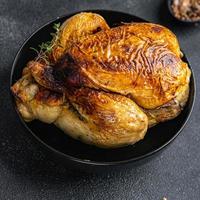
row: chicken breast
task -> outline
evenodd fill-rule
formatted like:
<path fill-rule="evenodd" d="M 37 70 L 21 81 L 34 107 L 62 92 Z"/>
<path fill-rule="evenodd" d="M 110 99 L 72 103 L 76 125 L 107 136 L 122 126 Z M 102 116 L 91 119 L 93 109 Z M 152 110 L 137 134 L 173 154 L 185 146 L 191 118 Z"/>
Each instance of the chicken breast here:
<path fill-rule="evenodd" d="M 177 96 L 182 87 L 184 87 L 189 84 L 190 71 L 186 63 L 185 64 L 177 54 L 180 54 L 172 49 L 171 39 L 169 42 L 163 38 L 161 41 L 159 36 L 157 40 L 157 32 L 156 25 L 150 24 L 144 24 L 144 28 L 154 31 L 156 30 L 154 38 L 147 37 L 135 34 L 135 25 L 130 24 L 94 34 L 95 35 L 88 36 L 86 40 L 81 43 L 78 43 L 69 50 L 59 63 L 54 66 L 39 67 L 38 65 L 33 65 L 31 72 L 38 83 L 50 89 L 59 90 L 61 86 L 65 89 L 68 87 L 87 87 L 109 91 L 118 93 L 122 95 L 127 95 L 140 106 L 146 109 L 154 109 L 170 101 Z M 158 26 L 160 31 L 166 28 Z M 141 23 L 141 29 L 143 29 L 143 24 Z"/>

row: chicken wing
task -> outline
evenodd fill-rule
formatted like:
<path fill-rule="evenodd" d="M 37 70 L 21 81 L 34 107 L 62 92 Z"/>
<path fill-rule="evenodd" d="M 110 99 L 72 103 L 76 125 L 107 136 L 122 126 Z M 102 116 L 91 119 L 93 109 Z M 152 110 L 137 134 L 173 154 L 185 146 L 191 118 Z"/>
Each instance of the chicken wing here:
<path fill-rule="evenodd" d="M 109 27 L 104 18 L 97 14 L 93 13 L 92 13 L 83 12 L 78 14 L 71 17 L 63 23 L 59 31 L 57 36 L 55 36 L 59 39 L 55 41 L 54 47 L 51 55 L 52 57 L 54 62 L 56 62 L 63 54 L 65 52 L 75 43 L 80 42 L 89 35 L 96 33 L 100 31 L 109 29 Z"/>

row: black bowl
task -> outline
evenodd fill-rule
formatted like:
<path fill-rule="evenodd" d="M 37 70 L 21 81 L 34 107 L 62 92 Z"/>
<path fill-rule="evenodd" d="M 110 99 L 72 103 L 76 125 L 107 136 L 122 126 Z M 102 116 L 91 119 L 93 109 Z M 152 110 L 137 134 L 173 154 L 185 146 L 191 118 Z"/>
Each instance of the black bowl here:
<path fill-rule="evenodd" d="M 39 121 L 34 121 L 26 124 L 17 111 L 22 123 L 27 130 L 32 135 L 55 156 L 63 161 L 88 170 L 91 168 L 98 168 L 114 166 L 118 166 L 127 163 L 139 163 L 157 152 L 164 148 L 176 138 L 183 128 L 187 121 L 191 113 L 193 107 L 195 94 L 195 81 L 192 73 L 190 85 L 190 93 L 188 102 L 181 114 L 175 119 L 158 125 L 148 130 L 148 132 L 143 140 L 133 145 L 115 149 L 102 149 L 82 143 L 69 137 L 53 125 L 46 124 Z M 51 39 L 50 33 L 54 31 L 52 27 L 54 23 L 63 22 L 76 13 L 60 17 L 46 24 L 31 35 L 22 46 L 17 54 L 12 67 L 10 82 L 10 86 L 18 80 L 21 76 L 23 68 L 29 60 L 33 59 L 37 55 L 29 48 L 32 47 L 37 48 L 39 44 L 40 44 Z M 110 26 L 114 26 L 118 25 L 122 22 L 142 22 L 146 21 L 133 15 L 115 11 L 97 10 L 92 10 L 92 12 L 98 13 L 104 17 Z M 184 55 L 184 60 L 190 66 L 185 56 Z M 12 95 L 13 103 L 15 107 L 15 102 Z"/>
<path fill-rule="evenodd" d="M 170 13 L 177 21 L 187 24 L 192 24 L 200 22 L 200 20 L 186 20 L 177 18 L 174 13 L 171 5 L 172 5 L 173 0 L 167 0 L 167 3 L 168 9 Z"/>

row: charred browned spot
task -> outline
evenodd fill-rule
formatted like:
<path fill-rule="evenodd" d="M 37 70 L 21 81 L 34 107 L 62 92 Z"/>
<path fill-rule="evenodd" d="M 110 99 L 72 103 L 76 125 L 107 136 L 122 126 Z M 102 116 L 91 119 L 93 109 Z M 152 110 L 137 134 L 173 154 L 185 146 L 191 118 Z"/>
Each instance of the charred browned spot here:
<path fill-rule="evenodd" d="M 75 62 L 73 58 L 67 53 L 68 54 L 64 54 L 53 67 L 55 68 L 53 69 L 63 69 L 69 66 L 71 66 L 75 65 Z"/>
<path fill-rule="evenodd" d="M 126 97 L 132 100 L 133 100 L 133 95 L 129 93 L 129 94 L 126 95 Z"/>
<path fill-rule="evenodd" d="M 164 29 L 162 27 L 158 26 L 154 26 L 151 28 L 153 32 L 159 33 Z"/>
<path fill-rule="evenodd" d="M 102 30 L 101 27 L 97 27 L 96 29 L 92 31 L 92 34 L 94 34 Z"/>
<path fill-rule="evenodd" d="M 63 95 L 59 93 L 48 91 L 50 90 L 44 89 L 40 89 L 40 90 L 35 97 L 36 100 L 41 102 L 46 103 L 53 106 L 55 105 L 59 105 L 63 103 Z"/>
<path fill-rule="evenodd" d="M 130 53 L 131 50 L 130 45 L 122 45 L 122 47 L 124 51 L 124 52 L 129 53 Z"/>
<path fill-rule="evenodd" d="M 52 66 L 45 66 L 33 65 L 31 68 L 31 70 L 32 74 L 36 81 L 37 82 L 42 86 L 54 91 L 61 92 L 62 92 L 63 86 L 62 87 L 62 82 L 54 76 L 54 71 L 55 71 Z"/>
<path fill-rule="evenodd" d="M 95 111 L 96 113 L 97 107 L 96 107 L 97 105 L 93 102 L 96 102 L 95 99 L 99 95 L 96 92 L 91 89 L 87 88 L 81 89 L 77 89 L 73 88 L 73 90 L 71 89 L 69 97 L 69 99 L 72 104 L 74 103 L 79 106 L 79 107 L 84 108 L 84 112 L 89 115 L 92 115 Z"/>
<path fill-rule="evenodd" d="M 84 108 L 84 112 L 89 115 L 92 115 L 96 110 L 96 105 L 94 104 L 90 101 L 89 102 L 87 97 L 79 97 L 81 98 L 77 99 L 76 103 L 79 107 Z"/>
<path fill-rule="evenodd" d="M 70 73 L 74 73 L 72 74 L 74 75 L 65 77 L 67 78 L 65 83 L 67 88 L 72 87 L 81 87 L 82 83 L 81 85 L 82 79 L 82 78 L 79 73 L 75 73 L 75 71 L 74 71 Z"/>
<path fill-rule="evenodd" d="M 69 54 L 65 54 L 59 61 L 59 62 L 54 65 L 50 70 L 49 73 L 47 69 L 45 76 L 48 78 L 51 78 L 50 81 L 58 84 L 58 86 L 63 86 L 67 88 L 74 87 L 80 87 L 82 84 L 82 78 L 79 73 L 79 69 L 73 58 Z M 81 63 L 77 61 L 80 66 Z M 52 70 L 54 71 L 51 71 Z"/>
<path fill-rule="evenodd" d="M 59 78 L 58 80 L 55 75 L 54 77 L 54 71 L 52 67 L 47 67 L 49 68 L 45 68 L 44 73 L 42 75 L 43 80 L 48 84 L 49 84 L 49 88 L 51 89 L 51 87 L 54 91 L 54 89 L 56 90 L 60 90 L 62 84 Z"/>

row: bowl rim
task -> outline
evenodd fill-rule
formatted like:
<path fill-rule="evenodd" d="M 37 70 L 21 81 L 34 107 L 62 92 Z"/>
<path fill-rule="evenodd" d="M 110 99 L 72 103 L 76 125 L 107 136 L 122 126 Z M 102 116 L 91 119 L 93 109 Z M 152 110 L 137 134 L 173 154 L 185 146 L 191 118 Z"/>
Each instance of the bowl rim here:
<path fill-rule="evenodd" d="M 193 91 L 194 92 L 192 100 L 191 107 L 187 116 L 184 122 L 181 126 L 181 127 L 173 137 L 165 143 L 159 147 L 143 155 L 128 159 L 119 161 L 107 161 L 109 162 L 101 161 L 95 161 L 83 159 L 68 155 L 52 147 L 41 140 L 28 126 L 20 114 L 16 107 L 15 101 L 12 92 L 9 87 L 12 104 L 12 105 L 22 124 L 24 128 L 26 128 L 36 140 L 50 151 L 57 154 L 62 157 L 76 163 L 87 165 L 98 166 L 116 166 L 118 165 L 132 163 L 143 159 L 151 156 L 155 154 L 163 149 L 171 143 L 182 131 L 190 118 L 191 115 L 194 107 L 196 96 L 196 83 L 195 79 L 194 72 L 191 66 L 190 65 L 191 75 L 192 79 L 193 77 L 193 82 L 194 86 Z M 139 18 L 140 19 L 144 21 L 147 21 L 145 20 L 129 13 L 114 10 L 98 9 L 91 9 L 89 10 L 82 10 L 68 13 L 57 17 L 45 23 L 28 36 L 27 38 L 22 44 L 16 54 L 13 62 L 10 75 L 10 79 L 9 86 L 11 87 L 13 84 L 13 77 L 14 71 L 16 67 L 16 64 L 20 56 L 20 54 L 22 50 L 26 44 L 35 34 L 46 26 L 47 26 L 57 20 L 70 17 L 81 12 L 98 12 L 98 14 L 101 12 L 106 12 L 110 13 L 114 12 L 120 14 L 128 15 Z M 189 64 L 188 60 L 187 61 Z"/>

